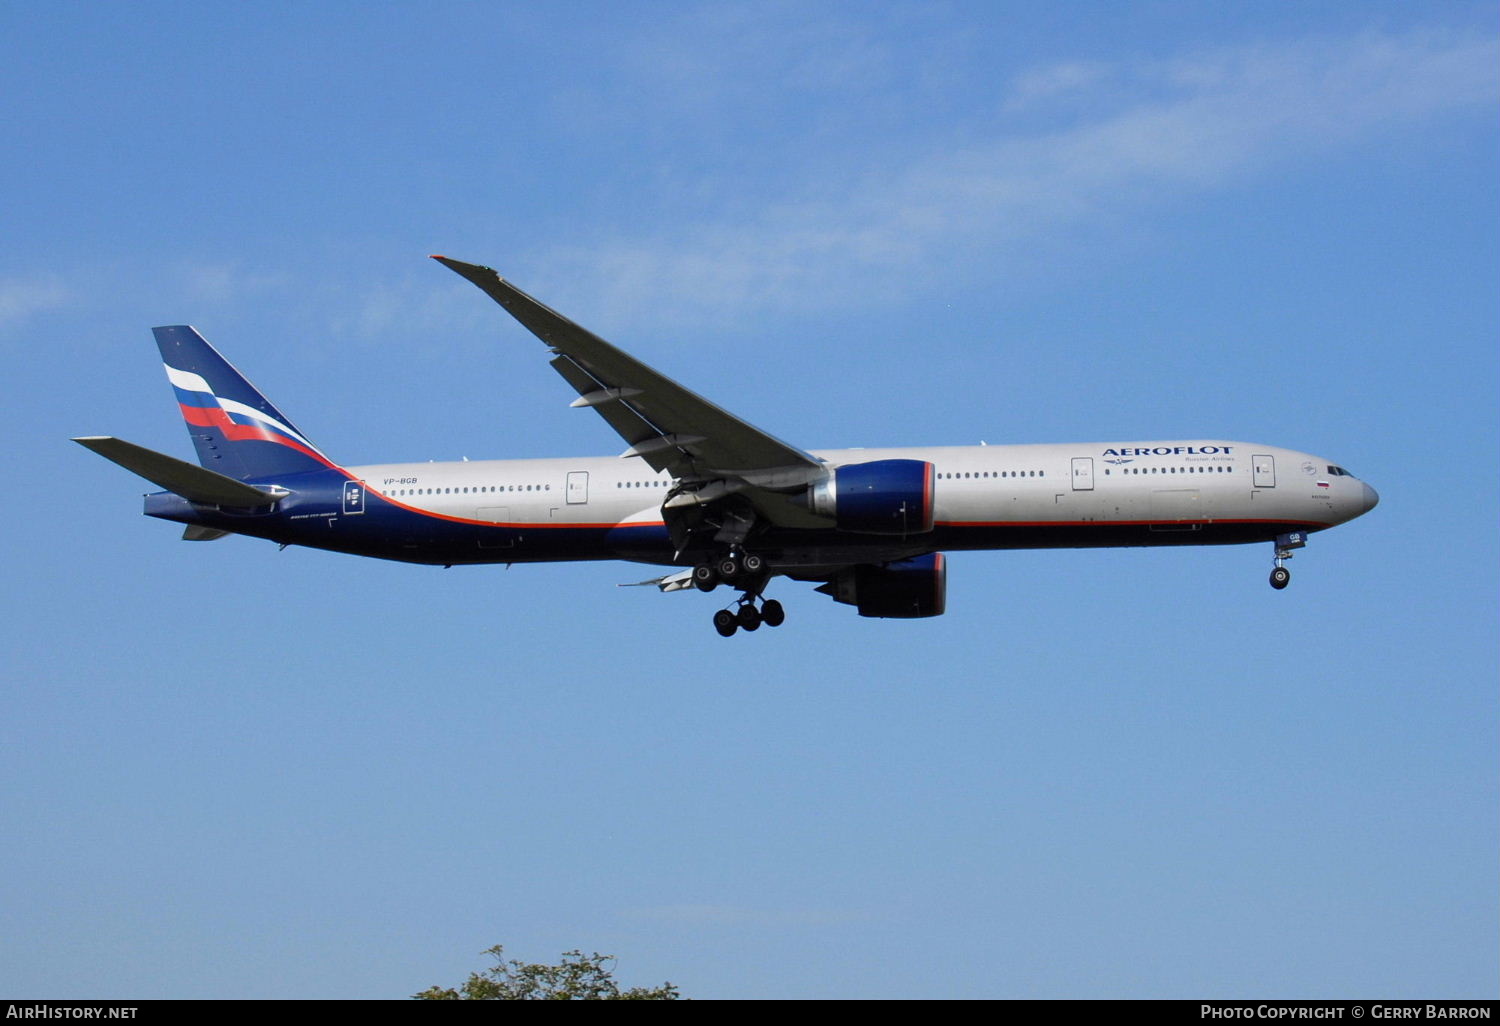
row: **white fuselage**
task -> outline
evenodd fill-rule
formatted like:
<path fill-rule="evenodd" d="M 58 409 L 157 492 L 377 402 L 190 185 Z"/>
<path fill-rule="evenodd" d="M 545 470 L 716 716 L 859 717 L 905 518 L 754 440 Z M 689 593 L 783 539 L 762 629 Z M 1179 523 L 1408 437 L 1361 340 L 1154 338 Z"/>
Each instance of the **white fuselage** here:
<path fill-rule="evenodd" d="M 1326 459 L 1277 447 L 1230 441 L 1191 441 L 814 450 L 831 467 L 887 459 L 917 459 L 934 464 L 937 528 L 1031 525 L 1153 525 L 1163 530 L 1230 522 L 1296 523 L 1314 531 L 1350 520 L 1373 506 L 1373 491 Z M 375 494 L 403 507 L 453 520 L 534 528 L 661 524 L 661 504 L 675 482 L 637 459 L 582 457 L 578 458 L 380 464 L 345 468 Z"/>

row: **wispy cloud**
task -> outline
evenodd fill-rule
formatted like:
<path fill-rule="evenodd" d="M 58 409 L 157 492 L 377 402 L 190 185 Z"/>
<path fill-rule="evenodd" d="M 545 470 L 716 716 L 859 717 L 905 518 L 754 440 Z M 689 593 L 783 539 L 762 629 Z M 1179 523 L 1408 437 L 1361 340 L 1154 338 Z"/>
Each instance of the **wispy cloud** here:
<path fill-rule="evenodd" d="M 69 291 L 57 278 L 49 276 L 0 279 L 0 330 L 8 329 L 23 322 L 36 313 L 63 305 L 69 298 Z"/>
<path fill-rule="evenodd" d="M 1010 112 L 1029 109 L 1058 98 L 1077 94 L 1098 84 L 1109 77 L 1112 69 L 1102 62 L 1066 61 L 1029 70 L 1017 77 L 1012 83 L 1004 108 Z"/>
<path fill-rule="evenodd" d="M 803 27 L 792 45 L 767 48 L 776 32 L 732 6 L 693 15 L 729 42 L 723 50 L 665 42 L 660 31 L 626 63 L 630 83 L 654 75 L 642 89 L 679 118 L 661 132 L 706 133 L 740 113 L 769 122 L 780 112 L 801 117 L 782 134 L 759 126 L 736 140 L 776 138 L 780 162 L 768 167 L 690 166 L 658 179 L 645 177 L 636 213 L 607 221 L 612 227 L 589 238 L 586 225 L 528 252 L 511 251 L 501 269 L 538 297 L 621 343 L 642 326 L 717 327 L 763 313 L 793 314 L 880 304 L 883 295 L 984 281 L 1023 282 L 1038 266 L 1067 260 L 1073 247 L 1109 245 L 1110 232 L 1196 194 L 1315 162 L 1353 143 L 1378 137 L 1399 150 L 1413 124 L 1500 107 L 1500 49 L 1495 36 L 1437 32 L 1321 37 L 1178 54 L 1166 59 L 1103 62 L 1067 59 L 1020 69 L 982 103 L 950 111 L 941 124 L 905 126 L 896 146 L 880 125 L 841 137 L 833 148 L 810 145 L 839 105 L 877 107 L 916 88 L 933 105 L 972 84 L 973 74 L 894 66 L 906 58 L 883 35 L 819 24 Z M 188 284 L 207 303 L 286 294 L 302 313 L 341 337 L 425 339 L 494 326 L 497 313 L 466 285 L 429 266 L 351 281 L 338 276 L 339 261 L 322 260 L 317 275 L 262 273 L 222 262 L 191 269 Z M 756 102 L 752 67 L 765 51 L 778 63 L 769 78 L 797 86 Z M 843 71 L 832 76 L 808 52 L 822 53 Z M 17 316 L 0 290 L 0 325 Z M 455 255 L 483 261 L 500 259 L 482 250 Z M 596 101 L 596 118 L 621 108 Z"/>
<path fill-rule="evenodd" d="M 725 318 L 750 309 L 814 309 L 860 301 L 914 274 L 948 275 L 978 255 L 997 273 L 1022 266 L 1040 243 L 1094 219 L 1124 218 L 1190 190 L 1206 190 L 1451 112 L 1498 106 L 1500 67 L 1495 38 L 1416 33 L 1316 39 L 1184 55 L 1173 60 L 1115 64 L 1063 62 L 1021 73 L 989 125 L 965 126 L 965 145 L 942 144 L 846 184 L 830 199 L 824 182 L 807 180 L 802 198 L 779 199 L 749 211 L 737 196 L 734 216 L 697 218 L 648 237 L 615 238 L 548 250 L 538 256 L 549 278 L 566 278 L 603 297 L 600 304 L 619 319 L 667 304 L 680 319 Z M 1041 105 L 1066 93 L 1072 117 L 1038 129 L 1032 117 L 1022 127 L 1006 112 Z"/>
<path fill-rule="evenodd" d="M 226 305 L 255 297 L 284 286 L 288 279 L 285 273 L 265 271 L 252 271 L 233 263 L 198 263 L 184 268 L 182 272 L 186 280 L 186 295 L 193 300 L 203 304 Z"/>
<path fill-rule="evenodd" d="M 706 926 L 821 926 L 870 921 L 871 917 L 868 913 L 820 909 L 758 909 L 735 906 L 700 904 L 674 904 L 625 910 L 623 914 L 630 918 L 644 919 L 683 925 Z"/>

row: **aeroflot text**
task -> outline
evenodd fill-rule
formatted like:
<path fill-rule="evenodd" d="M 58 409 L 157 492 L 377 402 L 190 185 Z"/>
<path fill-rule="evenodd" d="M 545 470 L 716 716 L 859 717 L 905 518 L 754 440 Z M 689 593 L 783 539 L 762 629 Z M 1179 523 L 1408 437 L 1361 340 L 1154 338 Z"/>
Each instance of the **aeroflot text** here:
<path fill-rule="evenodd" d="M 1326 1006 L 1318 1007 L 1273 1005 L 1241 1006 L 1219 1006 L 1204 1004 L 1200 1006 L 1200 1018 L 1225 1019 L 1342 1019 L 1350 1006 Z M 1373 1019 L 1491 1019 L 1491 1007 L 1483 1006 L 1434 1005 L 1390 1006 L 1371 1004 L 1367 1015 Z M 1357 1020 L 1365 1015 L 1365 1008 L 1354 1006 L 1350 1017 Z"/>
<path fill-rule="evenodd" d="M 1173 446 L 1108 448 L 1103 453 L 1109 456 L 1124 456 L 1207 455 L 1230 454 L 1234 446 L 1209 446 Z"/>

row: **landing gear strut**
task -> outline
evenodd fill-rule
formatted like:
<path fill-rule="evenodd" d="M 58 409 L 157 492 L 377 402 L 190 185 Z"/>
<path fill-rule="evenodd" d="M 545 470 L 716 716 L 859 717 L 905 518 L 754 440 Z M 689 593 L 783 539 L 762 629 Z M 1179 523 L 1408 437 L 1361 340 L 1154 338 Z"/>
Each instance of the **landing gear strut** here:
<path fill-rule="evenodd" d="M 1307 537 L 1305 531 L 1279 535 L 1275 541 L 1274 567 L 1269 578 L 1270 585 L 1277 590 L 1285 589 L 1291 581 L 1291 573 L 1284 565 L 1285 561 L 1292 558 L 1294 549 L 1305 547 Z"/>

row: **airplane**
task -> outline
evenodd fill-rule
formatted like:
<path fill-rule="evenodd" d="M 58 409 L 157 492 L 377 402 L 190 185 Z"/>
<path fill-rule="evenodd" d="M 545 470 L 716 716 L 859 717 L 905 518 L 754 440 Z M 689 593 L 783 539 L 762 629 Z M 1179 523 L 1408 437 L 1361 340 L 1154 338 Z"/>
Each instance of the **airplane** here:
<path fill-rule="evenodd" d="M 827 450 L 805 450 L 772 436 L 668 378 L 521 291 L 491 269 L 435 255 L 434 259 L 473 283 L 548 347 L 551 365 L 578 394 L 570 406 L 595 410 L 628 446 L 619 456 L 342 466 L 325 455 L 191 326 L 152 329 L 199 460 L 197 465 L 105 435 L 72 439 L 165 490 L 144 495 L 145 515 L 185 524 L 184 540 L 212 540 L 232 535 L 433 566 L 618 559 L 670 568 L 667 574 L 639 583 L 665 592 L 726 587 L 738 595 L 712 616 L 722 637 L 783 624 L 785 608 L 764 593 L 774 577 L 803 581 L 867 617 L 922 618 L 945 612 L 947 551 L 1273 543 L 1272 587 L 1283 590 L 1291 579 L 1285 562 L 1312 534 L 1354 519 L 1376 507 L 1376 490 L 1330 460 L 1279 447 L 1225 440 L 1154 441 Z"/>

